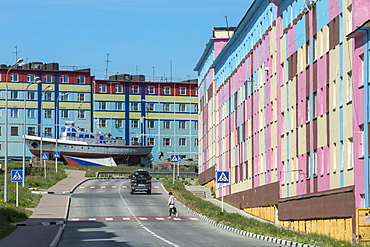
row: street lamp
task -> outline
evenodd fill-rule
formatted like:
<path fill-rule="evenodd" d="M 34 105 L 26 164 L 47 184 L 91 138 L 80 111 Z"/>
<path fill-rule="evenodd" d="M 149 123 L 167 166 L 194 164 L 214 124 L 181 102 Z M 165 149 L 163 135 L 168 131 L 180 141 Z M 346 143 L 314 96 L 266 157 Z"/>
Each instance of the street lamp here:
<path fill-rule="evenodd" d="M 22 167 L 23 175 L 25 178 L 25 159 L 26 147 L 25 143 L 26 127 L 26 100 L 28 89 L 32 84 L 35 84 L 40 82 L 39 77 L 35 77 L 35 79 L 28 84 L 25 90 L 24 97 L 24 113 L 23 130 L 23 160 Z M 22 183 L 22 187 L 25 187 L 25 180 L 23 177 Z"/>
<path fill-rule="evenodd" d="M 16 62 L 15 64 L 11 65 L 7 71 L 5 79 L 6 81 L 6 88 L 5 95 L 6 93 L 5 110 L 5 146 L 4 150 L 5 152 L 4 159 L 5 159 L 4 166 L 4 202 L 7 202 L 7 177 L 8 157 L 8 81 L 10 82 L 9 78 L 8 78 L 10 70 L 17 66 L 19 63 L 23 62 L 23 58 L 19 58 Z"/>
<path fill-rule="evenodd" d="M 40 130 L 40 162 L 41 166 L 39 167 L 42 167 L 42 159 L 43 143 L 42 138 L 43 140 L 43 119 L 44 117 L 42 113 L 42 108 L 43 110 L 42 103 L 42 96 L 45 91 L 52 90 L 52 89 L 51 85 L 47 85 L 43 91 L 42 89 L 41 102 L 41 113 Z M 44 178 L 46 178 L 46 160 L 44 163 Z"/>
<path fill-rule="evenodd" d="M 58 126 L 59 114 L 58 110 L 59 106 L 59 98 L 65 96 L 69 94 L 68 91 L 67 93 L 63 93 L 58 96 L 56 101 L 56 105 L 55 122 L 55 151 L 58 152 Z M 57 165 L 58 159 L 56 156 L 55 161 L 55 165 L 56 173 L 58 172 Z"/>

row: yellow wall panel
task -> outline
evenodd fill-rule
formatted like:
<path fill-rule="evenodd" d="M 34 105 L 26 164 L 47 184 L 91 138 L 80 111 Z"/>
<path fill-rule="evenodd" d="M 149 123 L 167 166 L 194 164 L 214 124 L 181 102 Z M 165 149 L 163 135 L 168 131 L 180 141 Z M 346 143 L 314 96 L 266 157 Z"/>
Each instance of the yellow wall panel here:
<path fill-rule="evenodd" d="M 76 84 L 59 84 L 59 91 L 76 92 L 91 92 L 91 85 L 85 84 L 86 85 Z"/>

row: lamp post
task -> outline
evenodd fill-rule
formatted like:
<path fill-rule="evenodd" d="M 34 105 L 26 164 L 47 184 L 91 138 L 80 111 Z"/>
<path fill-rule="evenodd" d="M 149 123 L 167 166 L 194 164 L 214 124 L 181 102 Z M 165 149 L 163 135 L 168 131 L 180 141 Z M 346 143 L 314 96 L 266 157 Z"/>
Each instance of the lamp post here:
<path fill-rule="evenodd" d="M 42 113 L 42 95 L 41 96 L 41 113 L 40 130 L 40 165 L 41 163 L 40 169 L 42 166 L 42 159 L 43 143 L 42 138 L 43 140 L 43 119 L 44 117 Z M 47 85 L 43 91 L 42 89 L 42 94 L 46 91 L 51 90 L 51 85 Z M 44 178 L 46 178 L 46 160 L 44 163 Z"/>
<path fill-rule="evenodd" d="M 25 159 L 26 147 L 25 143 L 26 127 L 26 100 L 28 89 L 32 84 L 35 84 L 40 82 L 39 79 L 39 77 L 35 77 L 35 79 L 28 84 L 25 91 L 24 96 L 24 113 L 23 130 L 23 157 L 22 170 L 24 175 L 22 176 L 25 176 Z M 25 187 L 25 180 L 23 177 L 22 183 L 22 187 Z"/>
<path fill-rule="evenodd" d="M 9 78 L 8 78 L 10 70 L 17 66 L 19 63 L 23 62 L 23 58 L 19 58 L 16 62 L 15 64 L 11 65 L 7 71 L 5 79 L 6 81 L 6 90 L 5 94 L 6 94 L 5 100 L 6 98 L 5 105 L 5 145 L 4 152 L 5 150 L 4 161 L 5 159 L 4 166 L 4 202 L 7 202 L 7 177 L 8 157 L 8 81 L 10 82 Z"/>
<path fill-rule="evenodd" d="M 68 93 L 63 93 L 58 96 L 56 101 L 56 105 L 55 122 L 55 151 L 58 152 L 58 126 L 59 114 L 58 110 L 59 106 L 59 101 L 60 97 L 62 97 L 67 95 L 70 93 L 66 92 Z M 57 156 L 55 159 L 55 164 L 56 174 L 58 171 L 57 164 L 58 160 Z"/>

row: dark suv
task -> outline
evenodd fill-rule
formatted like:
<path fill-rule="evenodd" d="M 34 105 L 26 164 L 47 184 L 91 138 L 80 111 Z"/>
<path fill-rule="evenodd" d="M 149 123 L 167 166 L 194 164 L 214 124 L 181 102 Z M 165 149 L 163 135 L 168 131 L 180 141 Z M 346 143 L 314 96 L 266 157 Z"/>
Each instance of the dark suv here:
<path fill-rule="evenodd" d="M 133 194 L 138 191 L 143 191 L 148 193 L 146 194 L 151 194 L 151 177 L 148 171 L 144 170 L 136 170 L 132 172 L 130 176 L 131 182 L 131 192 L 129 193 Z"/>

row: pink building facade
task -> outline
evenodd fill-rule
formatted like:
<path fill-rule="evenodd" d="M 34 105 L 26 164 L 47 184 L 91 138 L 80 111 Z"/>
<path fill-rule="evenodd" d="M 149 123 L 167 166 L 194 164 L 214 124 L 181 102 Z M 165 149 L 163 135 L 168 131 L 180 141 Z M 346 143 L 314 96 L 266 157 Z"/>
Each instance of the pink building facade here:
<path fill-rule="evenodd" d="M 214 185 L 217 197 L 223 192 L 228 202 L 251 213 L 279 224 L 305 232 L 318 232 L 351 241 L 361 240 L 356 213 L 358 208 L 369 208 L 369 110 L 368 84 L 369 80 L 369 38 L 370 2 L 363 0 L 350 1 L 332 0 L 302 1 L 282 0 L 270 1 L 256 0 L 248 10 L 240 23 L 230 36 L 225 36 L 226 28 L 213 28 L 213 34 L 195 69 L 198 73 L 199 95 L 199 138 L 200 180 L 202 184 Z M 215 171 L 230 170 L 230 184 L 222 187 L 215 182 Z"/>

